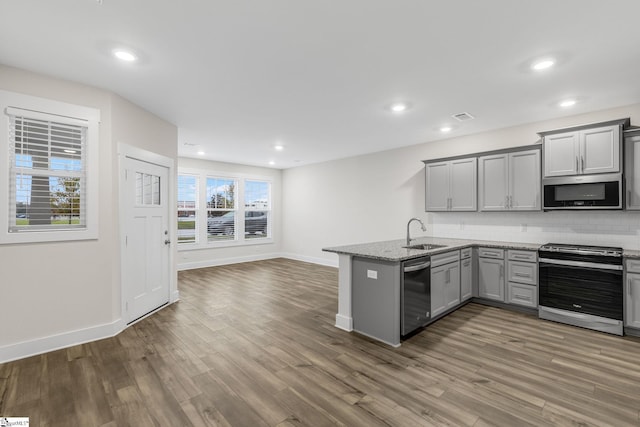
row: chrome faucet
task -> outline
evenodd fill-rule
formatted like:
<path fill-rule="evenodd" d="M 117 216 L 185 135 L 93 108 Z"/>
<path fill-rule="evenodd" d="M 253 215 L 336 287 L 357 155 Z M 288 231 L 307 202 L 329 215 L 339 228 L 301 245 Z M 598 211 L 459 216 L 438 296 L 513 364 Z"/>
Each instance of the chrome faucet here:
<path fill-rule="evenodd" d="M 406 246 L 410 246 L 411 242 L 410 233 L 410 225 L 413 221 L 417 221 L 420 223 L 422 231 L 426 231 L 426 227 L 422 221 L 420 219 L 416 218 L 412 218 L 408 221 L 407 226 Z"/>

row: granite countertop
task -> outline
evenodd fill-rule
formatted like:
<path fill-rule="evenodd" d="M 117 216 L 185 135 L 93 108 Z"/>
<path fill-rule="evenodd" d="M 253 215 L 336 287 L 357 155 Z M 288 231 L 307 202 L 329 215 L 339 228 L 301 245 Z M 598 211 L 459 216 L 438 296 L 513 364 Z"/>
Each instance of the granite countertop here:
<path fill-rule="evenodd" d="M 411 244 L 426 244 L 443 245 L 444 247 L 430 250 L 412 249 L 405 249 L 406 241 L 402 239 L 325 248 L 321 249 L 326 252 L 349 255 L 394 262 L 407 260 L 424 256 L 429 256 L 433 255 L 472 246 L 478 246 L 505 249 L 526 250 L 537 251 L 542 244 L 532 243 L 510 242 L 458 239 L 429 237 L 423 237 L 412 239 Z M 623 249 L 623 257 L 631 259 L 640 259 L 640 250 L 631 250 Z"/>
<path fill-rule="evenodd" d="M 505 249 L 528 250 L 537 251 L 541 244 L 509 242 L 457 239 L 429 237 L 412 239 L 411 244 L 425 244 L 442 245 L 445 247 L 428 250 L 403 248 L 406 244 L 405 239 L 333 247 L 323 248 L 323 251 L 362 257 L 386 261 L 396 262 L 424 256 L 429 256 L 450 251 L 472 246 L 479 246 Z M 640 250 L 637 255 L 640 257 Z"/>

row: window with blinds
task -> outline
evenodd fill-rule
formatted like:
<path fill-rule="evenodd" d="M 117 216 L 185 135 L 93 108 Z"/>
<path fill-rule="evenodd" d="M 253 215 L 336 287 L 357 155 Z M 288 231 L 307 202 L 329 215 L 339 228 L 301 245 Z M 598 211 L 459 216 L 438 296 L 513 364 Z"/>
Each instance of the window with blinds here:
<path fill-rule="evenodd" d="M 86 121 L 10 107 L 6 109 L 9 120 L 9 154 L 10 166 L 9 189 L 9 232 L 87 229 L 87 172 L 86 149 L 88 125 Z"/>
<path fill-rule="evenodd" d="M 273 242 L 272 198 L 273 184 L 268 178 L 248 176 L 239 173 L 226 175 L 218 172 L 201 169 L 181 168 L 178 172 L 178 225 L 179 243 L 189 243 L 180 246 L 180 250 L 185 250 L 248 245 L 268 244 Z"/>

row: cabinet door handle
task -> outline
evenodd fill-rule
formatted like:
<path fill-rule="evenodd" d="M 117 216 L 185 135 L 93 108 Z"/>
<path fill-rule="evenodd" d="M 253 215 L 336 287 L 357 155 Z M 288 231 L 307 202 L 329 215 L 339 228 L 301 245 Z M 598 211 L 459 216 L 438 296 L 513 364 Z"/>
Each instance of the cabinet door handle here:
<path fill-rule="evenodd" d="M 514 276 L 519 277 L 530 277 L 530 275 L 525 273 L 516 272 L 515 271 Z"/>
<path fill-rule="evenodd" d="M 585 171 L 584 170 L 584 158 L 585 157 L 581 156 L 581 172 Z"/>
<path fill-rule="evenodd" d="M 628 294 L 631 298 L 632 294 L 631 279 L 628 279 Z"/>
<path fill-rule="evenodd" d="M 579 163 L 578 156 L 576 156 L 576 173 L 579 173 L 580 172 L 579 167 Z"/>

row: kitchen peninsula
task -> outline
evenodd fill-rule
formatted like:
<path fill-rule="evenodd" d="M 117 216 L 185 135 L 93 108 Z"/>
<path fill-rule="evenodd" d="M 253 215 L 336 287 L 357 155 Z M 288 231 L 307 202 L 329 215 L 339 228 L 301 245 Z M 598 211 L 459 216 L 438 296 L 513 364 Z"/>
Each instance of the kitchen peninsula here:
<path fill-rule="evenodd" d="M 412 247 L 427 245 L 432 249 L 417 249 L 407 248 L 405 239 L 323 248 L 327 252 L 337 253 L 339 260 L 339 300 L 335 326 L 346 331 L 354 331 L 395 347 L 399 346 L 402 338 L 401 287 L 404 263 L 418 259 L 429 259 L 431 263 L 431 282 L 428 323 L 453 311 L 468 301 L 472 296 L 481 298 L 493 303 L 514 303 L 520 308 L 534 312 L 537 292 L 533 275 L 536 269 L 536 254 L 539 244 L 424 237 L 412 240 Z M 530 266 L 532 284 L 527 287 L 508 286 L 518 284 L 517 278 L 512 282 L 505 270 L 505 263 L 513 259 L 513 275 L 525 275 L 524 270 L 517 270 L 522 266 Z M 478 255 L 486 255 L 487 263 L 478 268 Z M 520 289 L 532 289 L 528 294 L 521 294 Z M 529 262 L 517 262 L 518 258 Z M 460 291 L 466 287 L 468 291 Z"/>

